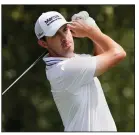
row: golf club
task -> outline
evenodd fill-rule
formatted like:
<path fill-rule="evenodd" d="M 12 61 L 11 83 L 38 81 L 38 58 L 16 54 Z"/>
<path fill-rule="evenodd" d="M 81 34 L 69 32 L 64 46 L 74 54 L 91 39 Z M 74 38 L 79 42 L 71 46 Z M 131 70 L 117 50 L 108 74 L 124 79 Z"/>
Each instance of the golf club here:
<path fill-rule="evenodd" d="M 2 92 L 2 95 L 4 95 L 16 82 L 24 75 L 36 64 L 37 64 L 37 62 L 41 59 L 42 59 L 43 56 L 47 53 L 49 52 L 47 51 L 46 51 L 32 64 L 31 65 L 31 66 L 24 71 L 11 85 L 6 89 Z"/>

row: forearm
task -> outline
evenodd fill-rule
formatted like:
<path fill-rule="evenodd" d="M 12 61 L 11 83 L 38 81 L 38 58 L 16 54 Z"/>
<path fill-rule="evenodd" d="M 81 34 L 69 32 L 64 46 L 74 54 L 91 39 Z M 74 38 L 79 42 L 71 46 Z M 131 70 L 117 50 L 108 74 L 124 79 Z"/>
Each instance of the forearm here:
<path fill-rule="evenodd" d="M 94 47 L 94 56 L 104 53 L 106 50 L 104 50 L 103 46 L 101 46 L 98 44 L 94 42 L 93 41 L 94 45 L 93 43 Z M 101 32 L 100 28 L 96 25 L 95 28 L 99 31 Z"/>
<path fill-rule="evenodd" d="M 93 44 L 94 46 L 94 51 L 93 52 L 94 56 L 104 53 L 105 51 L 101 46 L 95 43 Z"/>
<path fill-rule="evenodd" d="M 90 38 L 95 44 L 96 49 L 98 45 L 99 48 L 99 46 L 105 51 L 107 51 L 111 49 L 115 48 L 121 51 L 124 51 L 122 47 L 117 43 L 109 37 L 101 32 L 101 31 L 94 27 L 91 27 L 89 33 L 88 34 L 88 38 Z"/>

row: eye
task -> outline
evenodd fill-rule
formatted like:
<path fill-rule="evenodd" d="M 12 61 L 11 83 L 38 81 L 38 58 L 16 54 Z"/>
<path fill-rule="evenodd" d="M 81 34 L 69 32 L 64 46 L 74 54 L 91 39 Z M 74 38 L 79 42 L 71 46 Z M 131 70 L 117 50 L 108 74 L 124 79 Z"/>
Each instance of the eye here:
<path fill-rule="evenodd" d="M 68 29 L 66 26 L 64 29 L 64 31 L 65 33 Z"/>

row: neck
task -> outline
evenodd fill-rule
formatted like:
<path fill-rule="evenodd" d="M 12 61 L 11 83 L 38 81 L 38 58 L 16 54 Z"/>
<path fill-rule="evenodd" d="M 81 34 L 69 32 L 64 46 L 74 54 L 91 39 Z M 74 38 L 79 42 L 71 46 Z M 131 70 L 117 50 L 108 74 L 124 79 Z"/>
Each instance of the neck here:
<path fill-rule="evenodd" d="M 75 52 L 64 55 L 60 55 L 56 53 L 49 52 L 48 57 L 64 57 L 69 58 L 74 57 L 75 54 L 73 53 Z"/>

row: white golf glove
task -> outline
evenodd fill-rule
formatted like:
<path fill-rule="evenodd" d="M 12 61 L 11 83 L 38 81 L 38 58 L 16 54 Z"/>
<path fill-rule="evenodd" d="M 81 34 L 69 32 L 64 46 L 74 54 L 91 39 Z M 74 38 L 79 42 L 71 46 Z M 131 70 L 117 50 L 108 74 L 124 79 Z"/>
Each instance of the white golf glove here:
<path fill-rule="evenodd" d="M 88 12 L 84 11 L 82 11 L 78 13 L 73 15 L 71 19 L 72 21 L 75 20 L 81 19 L 85 21 L 88 25 L 95 26 L 97 26 L 97 24 L 96 24 L 94 19 L 89 16 Z"/>

